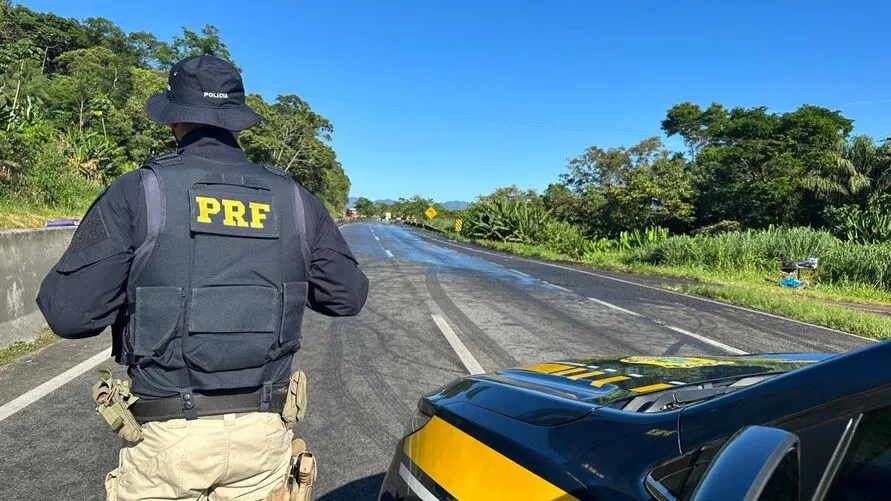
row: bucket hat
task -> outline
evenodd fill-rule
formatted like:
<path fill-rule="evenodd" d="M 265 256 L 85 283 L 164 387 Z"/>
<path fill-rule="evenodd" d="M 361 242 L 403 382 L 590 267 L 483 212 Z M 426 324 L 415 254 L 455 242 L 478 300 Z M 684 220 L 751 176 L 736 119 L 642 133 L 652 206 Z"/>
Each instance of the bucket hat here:
<path fill-rule="evenodd" d="M 245 93 L 242 79 L 238 70 L 229 62 L 214 56 L 203 55 L 185 58 L 174 65 L 169 72 L 167 91 L 150 97 L 145 104 L 145 111 L 150 119 L 158 124 L 193 123 L 217 126 L 231 131 L 241 131 L 261 122 L 262 117 L 245 104 Z"/>

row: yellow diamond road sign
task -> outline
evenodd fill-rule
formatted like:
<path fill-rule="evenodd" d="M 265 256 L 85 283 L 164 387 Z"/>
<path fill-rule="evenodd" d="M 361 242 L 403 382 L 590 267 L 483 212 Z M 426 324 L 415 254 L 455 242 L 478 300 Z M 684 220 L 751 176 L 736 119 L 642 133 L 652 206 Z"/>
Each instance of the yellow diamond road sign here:
<path fill-rule="evenodd" d="M 427 219 L 432 219 L 437 215 L 437 211 L 432 207 L 430 207 L 425 211 L 425 215 L 429 218 Z"/>

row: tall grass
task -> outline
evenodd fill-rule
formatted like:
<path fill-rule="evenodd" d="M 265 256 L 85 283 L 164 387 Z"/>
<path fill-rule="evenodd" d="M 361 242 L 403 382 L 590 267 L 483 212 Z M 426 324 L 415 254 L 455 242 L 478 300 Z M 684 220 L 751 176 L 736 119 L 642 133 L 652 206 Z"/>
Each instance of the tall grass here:
<path fill-rule="evenodd" d="M 709 270 L 775 272 L 784 258 L 800 261 L 813 257 L 820 258 L 815 278 L 826 283 L 860 283 L 891 290 L 891 245 L 867 245 L 839 240 L 827 232 L 803 228 L 770 228 L 766 230 L 722 233 L 714 236 L 675 236 L 642 248 L 636 255 L 640 261 L 656 265 L 679 266 L 694 266 Z"/>

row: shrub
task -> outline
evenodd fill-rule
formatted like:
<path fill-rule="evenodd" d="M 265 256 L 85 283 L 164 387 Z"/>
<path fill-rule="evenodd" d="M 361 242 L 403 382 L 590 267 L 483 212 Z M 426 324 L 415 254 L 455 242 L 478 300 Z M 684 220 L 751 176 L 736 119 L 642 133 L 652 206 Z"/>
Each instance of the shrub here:
<path fill-rule="evenodd" d="M 739 221 L 727 220 L 723 220 L 723 221 L 702 227 L 692 231 L 691 234 L 696 235 L 700 234 L 705 235 L 716 235 L 722 233 L 741 231 L 742 227 L 741 223 Z"/>
<path fill-rule="evenodd" d="M 576 259 L 582 258 L 590 248 L 591 244 L 581 229 L 565 221 L 559 222 L 549 222 L 545 226 L 541 236 L 544 244 L 549 248 L 555 251 L 569 256 Z"/>

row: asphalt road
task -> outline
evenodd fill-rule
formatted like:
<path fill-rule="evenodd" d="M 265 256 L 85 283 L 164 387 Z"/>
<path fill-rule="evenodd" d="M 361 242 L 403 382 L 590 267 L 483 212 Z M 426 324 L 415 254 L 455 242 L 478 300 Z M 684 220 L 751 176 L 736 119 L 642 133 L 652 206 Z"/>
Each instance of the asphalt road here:
<path fill-rule="evenodd" d="M 331 319 L 312 313 L 305 318 L 303 347 L 294 363 L 309 375 L 309 418 L 296 429 L 319 457 L 320 475 L 315 498 L 329 501 L 375 499 L 394 447 L 419 396 L 473 370 L 466 355 L 461 359 L 444 331 L 452 331 L 471 359 L 486 371 L 549 359 L 610 354 L 682 355 L 802 351 L 846 351 L 868 342 L 850 335 L 658 289 L 658 280 L 537 262 L 443 241 L 439 238 L 395 225 L 352 224 L 341 228 L 372 284 L 365 310 L 355 318 Z M 105 473 L 116 466 L 119 443 L 92 409 L 89 392 L 96 373 L 90 358 L 107 351 L 111 340 L 105 335 L 89 340 L 61 342 L 0 370 L 0 500 L 60 499 L 81 500 L 105 499 L 102 484 Z M 22 408 L 29 390 L 40 397 Z"/>

